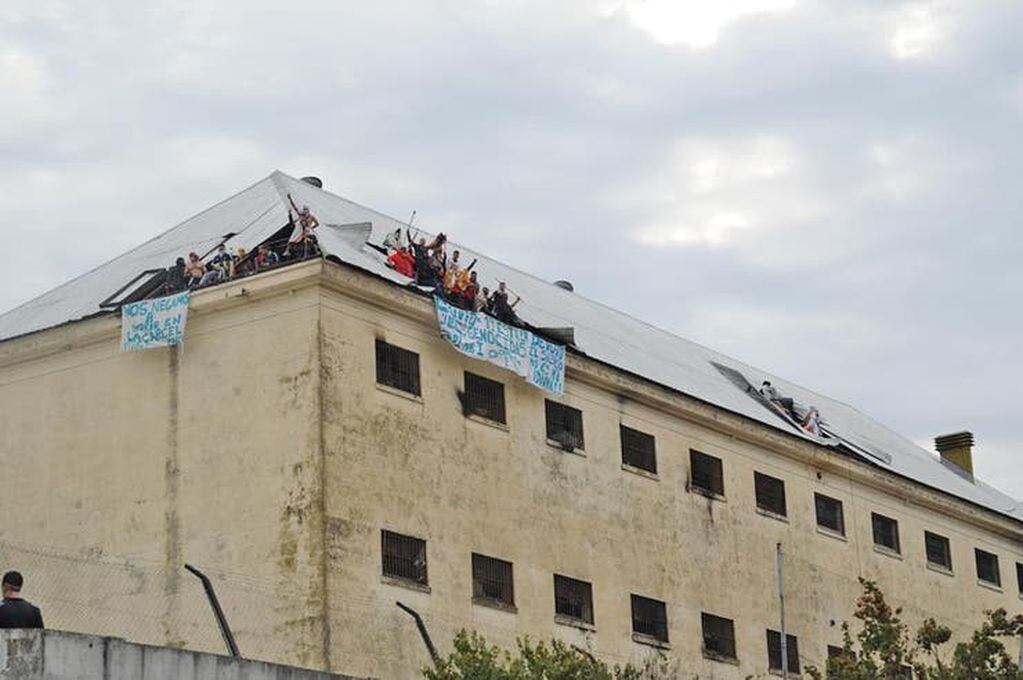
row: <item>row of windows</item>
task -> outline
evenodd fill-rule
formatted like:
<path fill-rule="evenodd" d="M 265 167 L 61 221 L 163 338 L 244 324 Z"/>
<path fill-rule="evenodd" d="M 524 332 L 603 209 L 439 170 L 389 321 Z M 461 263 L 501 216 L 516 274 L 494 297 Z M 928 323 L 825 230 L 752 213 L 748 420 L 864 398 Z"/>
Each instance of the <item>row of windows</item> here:
<path fill-rule="evenodd" d="M 428 586 L 426 540 L 384 530 L 381 534 L 383 575 L 419 586 Z M 515 594 L 512 562 L 474 553 L 471 557 L 473 600 L 509 609 L 515 608 Z M 559 622 L 591 628 L 595 625 L 592 583 L 559 574 L 554 574 L 554 616 Z M 630 599 L 633 635 L 639 640 L 666 645 L 669 641 L 667 607 L 666 602 L 632 593 Z M 709 658 L 722 661 L 737 661 L 734 620 L 703 611 L 701 618 L 703 652 Z M 766 643 L 769 669 L 781 669 L 781 635 L 775 630 L 766 630 Z M 786 634 L 789 670 L 798 674 L 800 666 L 797 637 Z"/>
<path fill-rule="evenodd" d="M 420 387 L 418 354 L 376 339 L 377 383 L 420 396 Z M 464 375 L 463 408 L 465 414 L 477 416 L 506 425 L 504 384 L 466 371 Z M 579 409 L 548 399 L 545 403 L 546 438 L 568 450 L 584 449 L 583 415 Z M 620 424 L 622 464 L 630 467 L 657 474 L 655 436 Z M 719 498 L 725 496 L 723 464 L 720 458 L 691 449 L 689 489 Z M 788 516 L 784 481 L 760 472 L 754 472 L 756 506 L 761 510 L 780 517 Z M 840 500 L 816 492 L 814 497 L 817 525 L 829 531 L 845 537 L 843 506 Z M 874 544 L 880 549 L 902 555 L 897 520 L 872 512 L 871 523 Z M 925 551 L 928 564 L 952 573 L 951 551 L 948 538 L 925 530 Z M 978 548 L 975 552 L 977 578 L 982 583 L 1002 587 L 998 556 Z M 1019 592 L 1023 595 L 1023 564 L 1016 563 Z"/>

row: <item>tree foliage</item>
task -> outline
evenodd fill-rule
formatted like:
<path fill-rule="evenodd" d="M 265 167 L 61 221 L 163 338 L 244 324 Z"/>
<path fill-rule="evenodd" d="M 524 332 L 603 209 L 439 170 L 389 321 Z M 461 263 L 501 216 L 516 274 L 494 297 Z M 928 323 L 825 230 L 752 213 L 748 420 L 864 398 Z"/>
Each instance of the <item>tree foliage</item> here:
<path fill-rule="evenodd" d="M 454 641 L 454 651 L 448 656 L 439 660 L 436 667 L 423 669 L 426 680 L 668 680 L 677 676 L 665 659 L 661 658 L 642 667 L 609 665 L 589 653 L 556 640 L 534 643 L 527 638 L 520 639 L 517 644 L 517 653 L 513 654 L 488 643 L 480 634 L 460 631 Z"/>
<path fill-rule="evenodd" d="M 956 643 L 950 656 L 943 649 L 953 635 L 950 628 L 930 618 L 924 621 L 911 640 L 908 626 L 901 619 L 902 608 L 892 608 L 886 601 L 882 592 L 874 582 L 860 579 L 864 592 L 857 601 L 854 617 L 861 622 L 861 629 L 854 638 L 847 623 L 843 623 L 843 653 L 828 659 L 825 672 L 807 666 L 806 673 L 815 680 L 880 680 L 890 678 L 908 678 L 912 669 L 912 677 L 922 680 L 1023 680 L 1023 672 L 1006 651 L 1005 640 L 1023 635 L 1023 614 L 1010 617 L 1004 609 L 985 612 L 985 621 L 967 640 Z"/>

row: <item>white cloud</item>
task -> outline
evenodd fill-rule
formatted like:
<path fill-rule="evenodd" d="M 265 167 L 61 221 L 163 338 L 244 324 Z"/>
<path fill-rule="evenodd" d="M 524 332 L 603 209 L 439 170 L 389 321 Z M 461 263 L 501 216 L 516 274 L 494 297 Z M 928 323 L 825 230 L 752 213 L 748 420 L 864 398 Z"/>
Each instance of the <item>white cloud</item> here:
<path fill-rule="evenodd" d="M 932 2 L 925 4 L 915 4 L 903 7 L 896 11 L 892 20 L 890 47 L 893 55 L 899 59 L 915 59 L 929 56 L 937 50 L 948 37 L 952 29 L 952 18 L 949 9 Z"/>
<path fill-rule="evenodd" d="M 623 9 L 633 25 L 649 34 L 656 42 L 670 45 L 682 43 L 698 49 L 708 48 L 717 42 L 722 31 L 728 25 L 744 17 L 758 14 L 783 12 L 791 10 L 796 5 L 795 0 L 624 0 L 619 7 Z"/>

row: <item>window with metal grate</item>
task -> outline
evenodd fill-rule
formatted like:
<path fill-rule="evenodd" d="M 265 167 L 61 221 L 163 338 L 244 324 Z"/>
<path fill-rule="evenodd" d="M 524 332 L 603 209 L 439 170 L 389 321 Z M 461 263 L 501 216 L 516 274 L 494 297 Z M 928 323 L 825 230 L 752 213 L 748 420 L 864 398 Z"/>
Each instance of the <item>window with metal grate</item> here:
<path fill-rule="evenodd" d="M 721 459 L 695 450 L 690 449 L 690 489 L 718 496 L 724 496 L 723 469 Z"/>
<path fill-rule="evenodd" d="M 997 586 L 1001 587 L 999 565 L 997 555 L 975 548 L 977 577 L 980 581 Z"/>
<path fill-rule="evenodd" d="M 561 403 L 545 399 L 546 423 L 547 438 L 556 442 L 567 450 L 584 449 L 582 411 Z"/>
<path fill-rule="evenodd" d="M 736 648 L 733 620 L 706 613 L 701 613 L 701 617 L 703 641 L 703 652 L 713 658 L 736 660 Z"/>
<path fill-rule="evenodd" d="M 767 630 L 767 642 L 769 670 L 782 670 L 781 640 L 781 636 L 779 632 L 772 630 Z M 798 642 L 796 636 L 786 634 L 787 648 L 787 656 L 788 672 L 795 674 L 800 674 L 800 664 L 798 646 Z"/>
<path fill-rule="evenodd" d="M 514 607 L 513 563 L 495 558 L 473 553 L 472 557 L 473 599 L 489 601 L 510 607 Z"/>
<path fill-rule="evenodd" d="M 652 435 L 621 425 L 620 430 L 622 453 L 622 462 L 627 465 L 657 474 L 655 446 L 655 439 Z"/>
<path fill-rule="evenodd" d="M 594 617 L 592 597 L 592 585 L 587 582 L 555 574 L 554 578 L 555 600 L 555 614 L 590 624 L 594 624 Z"/>
<path fill-rule="evenodd" d="M 464 372 L 465 415 L 476 415 L 502 424 L 506 423 L 504 384 L 469 372 Z"/>
<path fill-rule="evenodd" d="M 844 536 L 845 534 L 843 506 L 841 501 L 816 492 L 814 496 L 815 500 L 816 518 L 818 526 Z"/>
<path fill-rule="evenodd" d="M 897 553 L 901 553 L 898 526 L 898 522 L 891 518 L 876 513 L 872 513 L 872 525 L 873 541 L 876 546 L 882 547 Z"/>
<path fill-rule="evenodd" d="M 665 602 L 632 594 L 631 599 L 632 621 L 633 632 L 642 635 L 650 637 L 662 642 L 668 642 L 668 632 L 666 606 Z"/>
<path fill-rule="evenodd" d="M 925 550 L 927 562 L 934 565 L 950 571 L 952 570 L 952 564 L 950 546 L 949 540 L 945 537 L 925 530 Z"/>
<path fill-rule="evenodd" d="M 421 539 L 383 530 L 381 534 L 382 538 L 382 565 L 383 575 L 394 578 L 410 581 L 422 585 L 428 585 L 426 541 Z"/>
<path fill-rule="evenodd" d="M 419 354 L 390 344 L 380 339 L 376 339 L 376 380 L 378 384 L 394 388 L 417 396 L 421 395 L 419 365 Z"/>
<path fill-rule="evenodd" d="M 782 480 L 755 471 L 755 491 L 757 507 L 763 510 L 786 517 L 786 502 L 784 484 Z"/>

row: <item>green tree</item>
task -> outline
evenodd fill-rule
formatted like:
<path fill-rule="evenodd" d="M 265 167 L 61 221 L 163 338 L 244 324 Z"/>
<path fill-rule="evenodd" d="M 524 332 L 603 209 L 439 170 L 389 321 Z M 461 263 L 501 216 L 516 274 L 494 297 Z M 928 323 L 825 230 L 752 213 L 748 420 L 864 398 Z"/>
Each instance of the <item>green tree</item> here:
<path fill-rule="evenodd" d="M 908 627 L 900 618 L 902 609 L 889 606 L 875 582 L 859 579 L 864 592 L 857 601 L 854 617 L 861 622 L 861 629 L 853 639 L 848 623 L 843 623 L 843 648 L 841 654 L 828 659 L 824 673 L 812 666 L 806 668 L 807 675 L 816 680 L 826 677 L 832 680 L 877 680 L 909 677 L 909 668 L 918 680 L 1023 680 L 1023 672 L 1006 651 L 1005 640 L 1023 635 L 1023 614 L 1010 618 L 1004 608 L 985 612 L 985 621 L 967 640 L 956 643 L 950 658 L 941 652 L 952 636 L 951 629 L 932 619 L 925 620 L 911 640 Z"/>
<path fill-rule="evenodd" d="M 534 643 L 527 638 L 518 640 L 516 655 L 490 644 L 477 632 L 459 631 L 454 641 L 454 650 L 447 657 L 439 659 L 435 667 L 427 667 L 422 671 L 426 680 L 667 680 L 677 677 L 677 673 L 663 657 L 638 668 L 632 665 L 610 666 L 587 652 L 570 646 L 559 640 Z"/>

